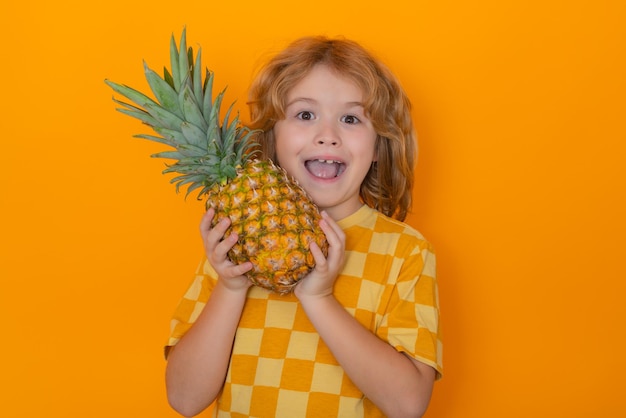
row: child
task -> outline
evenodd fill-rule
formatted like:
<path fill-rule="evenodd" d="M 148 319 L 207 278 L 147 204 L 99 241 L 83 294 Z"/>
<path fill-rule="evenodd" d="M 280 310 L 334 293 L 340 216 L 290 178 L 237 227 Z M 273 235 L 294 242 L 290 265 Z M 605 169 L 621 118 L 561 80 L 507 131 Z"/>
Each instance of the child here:
<path fill-rule="evenodd" d="M 167 391 L 171 405 L 184 416 L 196 415 L 217 399 L 214 413 L 218 416 L 299 417 L 421 416 L 427 408 L 435 379 L 441 376 L 441 341 L 438 320 L 438 300 L 433 249 L 418 232 L 403 223 L 410 204 L 416 146 L 408 99 L 393 74 L 359 45 L 349 40 L 314 37 L 296 40 L 263 68 L 250 89 L 251 128 L 263 130 L 258 137 L 265 157 L 273 159 L 298 181 L 322 211 L 321 227 L 330 243 L 327 258 L 314 243 L 310 247 L 317 263 L 313 271 L 298 284 L 292 294 L 281 296 L 252 285 L 245 275 L 252 263 L 232 264 L 226 254 L 238 237 L 223 237 L 228 226 L 227 219 L 211 229 L 212 209 L 203 217 L 200 227 L 207 257 L 176 313 L 168 346 Z"/>

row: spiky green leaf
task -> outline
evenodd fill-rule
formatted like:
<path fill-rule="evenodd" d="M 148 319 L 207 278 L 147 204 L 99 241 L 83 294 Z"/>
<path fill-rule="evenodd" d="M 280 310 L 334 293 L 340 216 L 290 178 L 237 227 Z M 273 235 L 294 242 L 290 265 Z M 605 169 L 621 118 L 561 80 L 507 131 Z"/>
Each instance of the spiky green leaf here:
<path fill-rule="evenodd" d="M 193 93 L 198 105 L 203 107 L 204 98 L 204 94 L 202 81 L 201 60 L 201 49 L 198 49 L 196 59 L 193 68 Z"/>
<path fill-rule="evenodd" d="M 211 125 L 210 116 L 212 115 L 213 101 L 212 93 L 213 87 L 213 82 L 214 76 L 213 72 L 207 69 L 205 77 L 205 82 L 203 88 L 204 94 L 203 109 L 203 113 L 208 124 Z"/>
<path fill-rule="evenodd" d="M 160 153 L 152 154 L 151 157 L 154 158 L 162 158 L 166 159 L 179 160 L 185 157 L 184 156 L 184 155 L 177 151 L 165 151 Z"/>
<path fill-rule="evenodd" d="M 146 112 L 139 110 L 124 108 L 117 108 L 116 110 L 126 115 L 130 116 L 139 120 L 146 124 L 151 126 L 155 123 L 157 123 L 155 119 L 151 115 Z"/>
<path fill-rule="evenodd" d="M 163 78 L 174 90 L 175 86 L 173 78 L 171 74 L 166 67 L 164 67 L 163 74 L 164 74 Z"/>
<path fill-rule="evenodd" d="M 208 125 L 204 118 L 202 111 L 194 95 L 192 90 L 189 86 L 185 86 L 180 95 L 180 104 L 182 108 L 185 120 L 206 132 Z"/>
<path fill-rule="evenodd" d="M 180 130 L 170 129 L 158 127 L 152 128 L 159 134 L 165 138 L 172 141 L 175 147 L 185 143 L 186 139 Z"/>
<path fill-rule="evenodd" d="M 173 34 L 172 34 L 170 42 L 170 55 L 171 75 L 173 83 L 173 86 L 176 91 L 180 91 L 181 79 L 181 75 L 179 69 L 179 54 L 175 38 Z M 185 37 L 185 29 L 183 29 L 182 37 Z"/>
<path fill-rule="evenodd" d="M 190 75 L 190 71 L 188 55 L 186 37 L 186 29 L 183 29 L 183 32 L 179 41 L 178 58 L 178 70 L 180 77 L 180 85 L 177 91 L 182 91 L 186 83 L 185 80 L 187 80 Z"/>
<path fill-rule="evenodd" d="M 160 106 L 156 103 L 151 104 L 146 104 L 145 108 L 148 113 L 155 118 L 157 122 L 154 126 L 158 127 L 162 127 L 175 130 L 180 130 L 180 127 L 183 122 L 181 118 Z"/>
<path fill-rule="evenodd" d="M 184 121 L 181 125 L 181 131 L 185 138 L 188 143 L 200 147 L 206 143 L 206 132 L 199 128 L 195 125 Z"/>
<path fill-rule="evenodd" d="M 132 101 L 140 107 L 144 108 L 148 104 L 157 104 L 155 101 L 146 95 L 128 86 L 116 83 L 109 80 L 105 80 L 105 83 L 111 87 L 114 91 L 120 94 L 128 99 Z"/>
<path fill-rule="evenodd" d="M 144 70 L 146 78 L 151 89 L 159 103 L 167 110 L 182 118 L 183 114 L 179 104 L 178 94 L 170 85 L 169 83 L 159 76 L 156 72 L 149 68 L 147 64 L 144 63 Z"/>
<path fill-rule="evenodd" d="M 180 152 L 185 151 L 188 156 L 193 156 L 201 158 L 205 156 L 206 154 L 206 150 L 200 147 L 196 146 L 192 144 L 181 144 L 177 147 L 182 151 Z"/>
<path fill-rule="evenodd" d="M 195 59 L 193 48 L 187 46 L 186 29 L 183 29 L 178 45 L 173 34 L 170 40 L 170 68 L 164 67 L 162 78 L 144 63 L 145 76 L 156 100 L 130 87 L 104 80 L 114 91 L 130 101 L 113 100 L 120 106 L 117 110 L 139 120 L 153 128 L 157 135 L 140 134 L 136 137 L 164 144 L 174 149 L 154 154 L 153 157 L 175 160 L 173 164 L 168 165 L 163 173 L 181 173 L 174 181 L 178 187 L 187 186 L 187 193 L 198 190 L 199 196 L 209 192 L 215 183 L 224 184 L 228 179 L 236 176 L 236 168 L 245 164 L 246 159 L 258 152 L 252 139 L 253 132 L 241 125 L 238 114 L 232 115 L 233 105 L 229 107 L 224 118 L 220 120 L 221 106 L 224 98 L 225 88 L 213 99 L 214 74 L 207 68 L 203 73 L 201 67 L 201 52 L 199 48 Z"/>
<path fill-rule="evenodd" d="M 162 143 L 172 147 L 176 147 L 176 144 L 172 141 L 168 139 L 161 137 L 152 135 L 142 134 L 133 135 L 133 137 L 137 138 L 144 139 L 159 143 Z"/>

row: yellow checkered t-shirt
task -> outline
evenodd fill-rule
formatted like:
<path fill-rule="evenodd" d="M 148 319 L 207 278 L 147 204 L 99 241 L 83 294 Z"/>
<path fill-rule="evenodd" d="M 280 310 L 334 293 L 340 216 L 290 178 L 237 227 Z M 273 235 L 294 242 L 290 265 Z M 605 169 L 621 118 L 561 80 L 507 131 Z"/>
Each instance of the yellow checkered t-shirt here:
<path fill-rule="evenodd" d="M 378 417 L 383 415 L 348 378 L 314 328 L 294 295 L 278 295 L 258 287 L 252 287 L 249 291 L 235 339 L 226 381 L 214 409 L 214 417 Z M 442 349 L 434 253 L 430 244 L 416 231 L 404 223 L 389 218 L 364 205 L 360 210 L 337 223 L 346 232 L 346 264 L 334 287 L 334 296 L 363 326 L 401 352 L 435 368 L 439 378 L 442 372 Z M 195 279 L 179 305 L 172 320 L 169 347 L 175 345 L 195 321 L 208 299 L 216 280 L 215 272 L 205 259 L 201 265 Z"/>

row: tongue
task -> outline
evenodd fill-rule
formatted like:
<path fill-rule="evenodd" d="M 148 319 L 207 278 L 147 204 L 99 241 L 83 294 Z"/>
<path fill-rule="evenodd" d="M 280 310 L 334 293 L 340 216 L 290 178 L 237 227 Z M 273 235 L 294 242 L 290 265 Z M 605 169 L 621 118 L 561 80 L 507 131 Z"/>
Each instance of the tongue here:
<path fill-rule="evenodd" d="M 310 160 L 312 161 L 307 161 L 306 166 L 307 168 L 314 176 L 322 178 L 333 178 L 337 176 L 338 172 L 338 164 L 334 163 L 328 163 L 317 160 Z"/>

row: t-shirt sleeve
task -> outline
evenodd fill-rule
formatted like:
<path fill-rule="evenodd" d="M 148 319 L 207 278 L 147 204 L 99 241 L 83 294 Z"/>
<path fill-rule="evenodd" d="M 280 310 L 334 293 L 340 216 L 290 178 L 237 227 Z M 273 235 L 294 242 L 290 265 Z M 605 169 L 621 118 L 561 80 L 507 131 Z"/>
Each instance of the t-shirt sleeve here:
<path fill-rule="evenodd" d="M 170 324 L 170 336 L 164 349 L 166 359 L 172 347 L 176 345 L 191 327 L 203 309 L 215 285 L 217 275 L 207 259 L 203 259 L 198 268 L 192 282 L 179 303 L 172 317 Z"/>
<path fill-rule="evenodd" d="M 404 261 L 390 300 L 388 309 L 378 330 L 378 335 L 398 350 L 415 359 L 431 366 L 437 371 L 437 380 L 441 377 L 443 372 L 442 359 L 442 336 L 439 318 L 439 306 L 438 289 L 436 277 L 436 259 L 432 246 L 427 242 L 423 241 L 411 251 Z"/>

